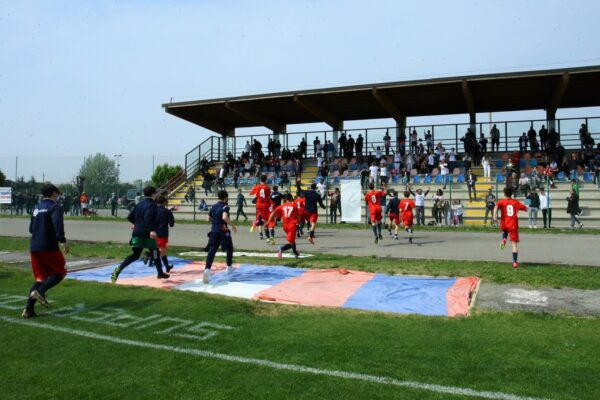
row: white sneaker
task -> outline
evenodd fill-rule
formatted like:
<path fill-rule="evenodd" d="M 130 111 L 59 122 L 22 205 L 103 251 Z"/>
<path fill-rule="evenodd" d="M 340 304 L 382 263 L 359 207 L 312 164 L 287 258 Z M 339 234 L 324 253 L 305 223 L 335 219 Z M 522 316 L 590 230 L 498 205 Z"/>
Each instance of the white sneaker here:
<path fill-rule="evenodd" d="M 205 269 L 203 273 L 203 282 L 204 284 L 208 284 L 209 282 L 209 270 Z"/>
<path fill-rule="evenodd" d="M 533 228 L 532 225 L 529 225 L 529 229 L 532 229 Z"/>
<path fill-rule="evenodd" d="M 226 274 L 230 274 L 234 272 L 234 270 L 233 266 L 227 266 L 226 269 Z"/>

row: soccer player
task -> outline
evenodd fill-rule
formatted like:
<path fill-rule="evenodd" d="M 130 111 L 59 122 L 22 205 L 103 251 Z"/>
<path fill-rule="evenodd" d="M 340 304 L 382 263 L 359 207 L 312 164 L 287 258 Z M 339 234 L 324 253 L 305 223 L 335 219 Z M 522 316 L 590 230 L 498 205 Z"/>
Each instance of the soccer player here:
<path fill-rule="evenodd" d="M 501 249 L 505 248 L 508 236 L 510 238 L 512 245 L 513 268 L 519 268 L 518 257 L 518 245 L 519 241 L 518 224 L 518 211 L 528 211 L 527 206 L 517 200 L 512 199 L 513 191 L 512 187 L 504 187 L 504 199 L 499 200 L 496 204 L 493 211 L 493 222 L 497 223 L 497 212 L 499 209 L 501 213 L 500 228 L 502 231 L 502 239 L 500 247 Z"/>
<path fill-rule="evenodd" d="M 42 186 L 41 191 L 43 198 L 33 210 L 30 222 L 29 231 L 32 235 L 30 241 L 30 252 L 32 269 L 35 281 L 28 293 L 28 298 L 26 306 L 22 313 L 22 318 L 32 318 L 37 316 L 34 309 L 35 304 L 37 300 L 43 306 L 48 308 L 49 304 L 45 295 L 47 291 L 61 282 L 67 272 L 65 268 L 65 259 L 59 248 L 61 244 L 66 255 L 69 251 L 69 246 L 65 237 L 63 216 L 64 212 L 62 207 L 57 201 L 61 193 L 57 187 L 49 183 Z"/>
<path fill-rule="evenodd" d="M 385 191 L 381 190 L 374 190 L 375 185 L 372 181 L 368 186 L 370 190 L 365 195 L 365 200 L 368 206 L 372 227 L 375 238 L 375 245 L 382 239 L 381 230 L 382 221 L 382 217 L 381 198 L 385 195 Z"/>
<path fill-rule="evenodd" d="M 169 227 L 174 227 L 175 221 L 172 211 L 167 208 L 168 200 L 165 194 L 161 194 L 156 197 L 157 207 L 157 225 L 156 232 L 157 236 L 156 241 L 160 257 L 165 266 L 166 271 L 168 274 L 173 267 L 174 266 L 169 264 L 167 255 L 168 249 Z"/>
<path fill-rule="evenodd" d="M 401 217 L 405 231 L 407 231 L 409 235 L 409 243 L 413 244 L 413 221 L 414 217 L 413 210 L 416 206 L 414 201 L 410 197 L 411 194 L 410 191 L 404 191 L 404 199 L 400 200 L 399 208 L 401 213 Z"/>
<path fill-rule="evenodd" d="M 260 240 L 264 239 L 264 222 L 269 218 L 269 212 L 271 191 L 267 184 L 267 176 L 263 174 L 260 178 L 260 183 L 253 188 L 249 194 L 251 196 L 256 196 L 256 218 L 249 231 L 253 232 L 256 226 L 260 226 Z M 267 231 L 266 237 L 269 238 L 269 232 Z"/>
<path fill-rule="evenodd" d="M 134 226 L 130 243 L 132 250 L 132 254 L 125 258 L 121 264 L 114 269 L 111 278 L 112 284 L 116 282 L 121 272 L 130 264 L 139 259 L 143 249 L 147 249 L 151 251 L 153 260 L 156 268 L 158 279 L 166 279 L 170 276 L 162 271 L 161 258 L 159 257 L 156 239 L 157 235 L 156 231 L 157 223 L 156 219 L 157 213 L 157 205 L 154 199 L 156 195 L 156 188 L 152 186 L 148 186 L 143 189 L 144 197 L 129 214 L 127 218 Z"/>
<path fill-rule="evenodd" d="M 399 209 L 400 205 L 400 199 L 398 199 L 398 193 L 394 190 L 392 193 L 392 198 L 388 202 L 386 208 L 388 213 L 389 221 L 389 229 L 394 228 L 394 239 L 398 241 L 398 236 L 400 221 L 400 213 Z"/>
<path fill-rule="evenodd" d="M 315 231 L 316 229 L 318 218 L 318 213 L 317 204 L 323 209 L 325 209 L 321 196 L 316 190 L 316 183 L 312 183 L 310 190 L 303 191 L 304 196 L 305 200 L 305 215 L 310 224 L 310 227 L 308 241 L 312 244 L 314 244 Z"/>
<path fill-rule="evenodd" d="M 297 191 L 297 196 L 294 202 L 298 212 L 298 220 L 299 222 L 297 226 L 297 237 L 299 238 L 304 234 L 303 229 L 305 221 L 305 200 L 304 195 L 301 191 Z"/>
<path fill-rule="evenodd" d="M 273 219 L 268 218 L 268 222 L 265 222 L 265 226 L 267 234 L 267 239 L 266 241 L 268 244 L 275 245 L 275 229 L 277 222 L 277 218 Z M 269 209 L 270 216 L 277 206 L 276 202 L 271 200 L 270 204 Z"/>
<path fill-rule="evenodd" d="M 285 202 L 274 210 L 268 219 L 267 224 L 276 219 L 277 217 L 281 219 L 283 223 L 283 229 L 286 235 L 287 244 L 283 246 L 278 246 L 278 258 L 282 257 L 283 252 L 291 248 L 296 258 L 298 258 L 299 254 L 296 248 L 296 237 L 298 221 L 298 216 L 299 212 L 291 194 L 287 193 L 284 197 Z"/>
<path fill-rule="evenodd" d="M 234 233 L 237 233 L 237 229 L 231 222 L 229 213 L 230 209 L 228 203 L 228 193 L 224 190 L 219 190 L 218 195 L 219 201 L 209 209 L 209 220 L 211 223 L 211 229 L 209 235 L 208 252 L 205 267 L 203 274 L 203 282 L 208 285 L 210 272 L 215 255 L 220 246 L 226 251 L 226 272 L 230 274 L 233 270 L 232 264 L 233 252 L 233 244 L 230 231 L 227 225 L 230 225 Z"/>

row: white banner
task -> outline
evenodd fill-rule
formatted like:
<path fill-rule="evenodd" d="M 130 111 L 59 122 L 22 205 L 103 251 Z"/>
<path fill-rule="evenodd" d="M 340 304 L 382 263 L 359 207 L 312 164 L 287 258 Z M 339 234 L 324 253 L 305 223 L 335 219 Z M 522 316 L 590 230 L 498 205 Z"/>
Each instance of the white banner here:
<path fill-rule="evenodd" d="M 347 222 L 362 222 L 362 204 L 363 200 L 362 195 L 361 185 L 359 180 L 341 181 L 341 205 L 342 221 Z"/>
<path fill-rule="evenodd" d="M 11 204 L 12 202 L 12 188 L 10 187 L 0 187 L 0 204 Z"/>

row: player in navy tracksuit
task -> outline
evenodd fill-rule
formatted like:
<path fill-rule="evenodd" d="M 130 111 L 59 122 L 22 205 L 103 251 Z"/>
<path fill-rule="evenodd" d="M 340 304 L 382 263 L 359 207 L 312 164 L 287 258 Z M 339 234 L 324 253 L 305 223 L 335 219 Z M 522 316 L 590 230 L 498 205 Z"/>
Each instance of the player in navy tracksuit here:
<path fill-rule="evenodd" d="M 33 273 L 35 277 L 35 281 L 28 294 L 27 304 L 22 314 L 22 318 L 31 318 L 37 316 L 34 309 L 35 302 L 39 301 L 46 308 L 49 304 L 45 296 L 47 291 L 56 285 L 63 279 L 67 272 L 65 268 L 65 259 L 59 248 L 59 242 L 62 246 L 66 255 L 69 251 L 69 246 L 65 237 L 63 217 L 64 213 L 62 206 L 57 202 L 60 192 L 58 188 L 51 184 L 44 184 L 41 189 L 43 199 L 34 208 L 31 217 L 29 231 L 31 233 L 30 248 L 31 260 Z"/>
<path fill-rule="evenodd" d="M 127 217 L 130 222 L 134 224 L 130 244 L 132 248 L 132 254 L 125 258 L 121 265 L 117 266 L 114 270 L 111 277 L 111 282 L 115 283 L 123 269 L 135 261 L 138 260 L 144 248 L 150 250 L 154 256 L 152 256 L 157 272 L 157 278 L 162 280 L 170 277 L 162 271 L 161 259 L 158 254 L 156 239 L 156 222 L 157 206 L 153 198 L 156 194 L 156 188 L 152 186 L 148 186 L 143 189 L 144 199 L 136 205 L 134 209 Z"/>
<path fill-rule="evenodd" d="M 168 249 L 169 227 L 173 227 L 175 224 L 175 220 L 172 212 L 167 208 L 168 200 L 166 195 L 161 194 L 157 196 L 156 201 L 158 205 L 157 210 L 157 219 L 156 217 L 157 225 L 156 231 L 157 239 L 157 245 L 161 259 L 168 273 L 174 267 L 169 264 L 167 254 Z"/>
<path fill-rule="evenodd" d="M 231 222 L 229 213 L 230 211 L 228 204 L 228 193 L 224 190 L 220 190 L 218 193 L 219 202 L 212 206 L 209 212 L 209 220 L 211 223 L 211 229 L 209 234 L 208 251 L 203 278 L 205 284 L 209 284 L 209 275 L 215 255 L 219 247 L 222 247 L 226 252 L 227 273 L 232 273 L 233 244 L 228 224 L 230 224 L 233 232 L 237 232 L 236 228 Z"/>
<path fill-rule="evenodd" d="M 306 220 L 310 221 L 310 228 L 308 240 L 311 244 L 314 244 L 314 239 L 316 227 L 318 219 L 318 212 L 317 205 L 319 205 L 322 209 L 326 209 L 322 202 L 322 198 L 320 194 L 316 191 L 316 185 L 317 184 L 313 183 L 310 190 L 303 191 L 304 196 L 305 200 L 305 206 L 304 211 Z"/>

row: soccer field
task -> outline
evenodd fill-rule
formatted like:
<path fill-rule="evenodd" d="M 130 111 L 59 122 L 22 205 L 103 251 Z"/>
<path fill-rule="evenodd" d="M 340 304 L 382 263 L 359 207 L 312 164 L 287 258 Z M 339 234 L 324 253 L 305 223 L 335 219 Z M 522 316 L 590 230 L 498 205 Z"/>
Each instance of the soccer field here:
<path fill-rule="evenodd" d="M 24 320 L 18 318 L 31 280 L 30 272 L 5 265 L 0 268 L 0 337 L 4 344 L 2 354 L 4 371 L 0 378 L 5 398 L 189 398 L 351 398 L 430 399 L 475 398 L 512 399 L 539 398 L 562 399 L 596 399 L 600 397 L 598 349 L 600 345 L 600 319 L 567 315 L 485 312 L 477 309 L 467 318 L 429 317 L 263 303 L 205 294 L 67 280 L 50 292 L 51 306 L 40 319 Z M 336 260 L 314 261 L 331 267 Z"/>

